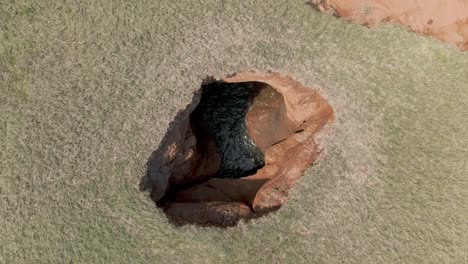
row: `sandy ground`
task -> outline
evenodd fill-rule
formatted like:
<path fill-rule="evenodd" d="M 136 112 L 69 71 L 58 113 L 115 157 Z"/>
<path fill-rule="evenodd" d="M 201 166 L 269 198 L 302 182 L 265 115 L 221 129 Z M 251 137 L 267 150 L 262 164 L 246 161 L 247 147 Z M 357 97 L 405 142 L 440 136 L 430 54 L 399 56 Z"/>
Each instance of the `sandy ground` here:
<path fill-rule="evenodd" d="M 464 0 L 358 0 L 314 0 L 310 3 L 320 11 L 334 14 L 354 22 L 372 27 L 382 22 L 398 23 L 404 26 L 410 30 L 422 34 L 432 36 L 456 46 L 462 50 L 468 50 L 468 1 Z"/>
<path fill-rule="evenodd" d="M 466 263 L 468 259 L 468 162 L 468 92 L 468 55 L 437 40 L 420 36 L 395 25 L 382 25 L 371 30 L 312 10 L 301 0 L 251 1 L 97 1 L 18 1 L 3 1 L 0 9 L 0 263 L 249 263 Z M 267 217 L 226 230 L 188 226 L 176 229 L 152 202 L 148 193 L 139 191 L 139 183 L 145 173 L 147 158 L 158 146 L 170 122 L 192 100 L 192 95 L 208 74 L 220 79 L 228 74 L 245 70 L 274 71 L 291 76 L 308 87 L 318 87 L 336 111 L 336 120 L 324 154 L 317 165 L 308 170 L 295 187 L 287 205 Z"/>

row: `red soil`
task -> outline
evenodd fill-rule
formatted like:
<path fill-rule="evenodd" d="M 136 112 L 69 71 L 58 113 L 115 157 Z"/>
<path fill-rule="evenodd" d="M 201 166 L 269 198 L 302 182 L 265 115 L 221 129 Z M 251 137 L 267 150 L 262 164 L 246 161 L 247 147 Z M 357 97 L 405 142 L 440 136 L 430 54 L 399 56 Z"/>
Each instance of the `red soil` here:
<path fill-rule="evenodd" d="M 432 36 L 456 46 L 462 50 L 468 50 L 468 0 L 314 0 L 310 3 L 320 11 L 330 13 L 348 19 L 353 22 L 371 27 L 376 25 L 381 22 L 391 22 L 398 23 L 417 33 Z"/>

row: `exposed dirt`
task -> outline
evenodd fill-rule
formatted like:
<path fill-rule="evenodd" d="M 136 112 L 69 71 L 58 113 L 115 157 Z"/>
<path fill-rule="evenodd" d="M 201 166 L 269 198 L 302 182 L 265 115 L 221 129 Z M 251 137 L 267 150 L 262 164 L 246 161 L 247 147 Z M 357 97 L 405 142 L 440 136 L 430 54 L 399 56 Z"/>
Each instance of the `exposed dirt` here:
<path fill-rule="evenodd" d="M 463 50 L 468 50 L 468 1 L 460 0 L 314 0 L 309 3 L 319 10 L 328 13 L 351 20 L 353 22 L 365 25 L 371 27 L 376 25 L 381 22 L 391 22 L 398 23 L 417 33 L 433 36 L 441 40 L 452 44 Z"/>
<path fill-rule="evenodd" d="M 276 73 L 262 74 L 248 72 L 237 74 L 233 77 L 223 79 L 217 84 L 238 84 L 250 85 L 256 92 L 250 100 L 245 116 L 245 122 L 229 121 L 221 124 L 233 124 L 237 122 L 237 127 L 245 125 L 246 135 L 242 135 L 243 131 L 233 127 L 227 130 L 235 131 L 226 139 L 220 140 L 220 136 L 212 132 L 212 123 L 225 117 L 227 112 L 216 109 L 218 114 L 215 121 L 209 122 L 201 117 L 200 110 L 206 102 L 200 102 L 201 94 L 195 95 L 192 103 L 172 123 L 159 148 L 153 153 L 148 162 L 148 177 L 153 200 L 162 207 L 170 220 L 176 224 L 194 223 L 202 225 L 233 226 L 241 219 L 249 219 L 277 209 L 287 201 L 290 190 L 303 173 L 318 157 L 320 150 L 313 137 L 329 122 L 334 121 L 334 111 L 328 103 L 316 90 L 304 87 L 299 83 L 287 77 L 283 77 Z M 226 156 L 229 152 L 222 147 L 224 140 L 232 141 L 225 144 L 238 149 L 242 142 L 235 137 L 244 138 L 247 143 L 251 140 L 264 156 L 263 166 L 255 168 L 253 175 L 242 177 L 223 176 L 223 169 L 230 160 Z M 239 157 L 230 166 L 244 166 L 245 162 Z M 251 151 L 245 154 L 250 160 L 254 156 Z M 227 85 L 231 89 L 239 88 Z M 205 86 L 212 81 L 208 80 Z"/>

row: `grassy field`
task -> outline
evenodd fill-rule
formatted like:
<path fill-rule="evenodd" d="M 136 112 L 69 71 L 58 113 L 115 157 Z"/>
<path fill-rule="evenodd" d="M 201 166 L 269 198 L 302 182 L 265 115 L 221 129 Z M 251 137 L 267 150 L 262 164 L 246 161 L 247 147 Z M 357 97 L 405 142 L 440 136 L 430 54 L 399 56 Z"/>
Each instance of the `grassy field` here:
<path fill-rule="evenodd" d="M 132 1 L 52 1 L 0 0 L 0 263 L 349 263 L 467 263 L 468 256 L 468 55 L 434 39 L 418 36 L 396 26 L 388 25 L 371 30 L 313 11 L 303 0 L 241 1 L 184 0 Z M 228 229 L 172 226 L 151 200 L 148 193 L 139 191 L 138 186 L 145 173 L 145 164 L 151 152 L 157 148 L 171 120 L 187 104 L 206 76 L 223 77 L 228 74 L 245 70 L 276 71 L 292 77 L 308 86 L 318 87 L 335 109 L 337 117 L 320 163 L 309 170 L 294 190 L 290 202 L 278 211 L 263 218 Z"/>

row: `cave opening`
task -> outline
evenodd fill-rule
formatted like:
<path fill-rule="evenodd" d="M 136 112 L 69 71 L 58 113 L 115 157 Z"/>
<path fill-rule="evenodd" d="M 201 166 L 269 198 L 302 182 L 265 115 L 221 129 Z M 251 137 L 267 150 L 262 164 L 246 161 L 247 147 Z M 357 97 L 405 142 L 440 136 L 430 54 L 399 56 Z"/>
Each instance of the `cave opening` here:
<path fill-rule="evenodd" d="M 239 178 L 253 174 L 260 168 L 264 166 L 264 153 L 255 144 L 248 134 L 245 117 L 254 100 L 261 90 L 267 89 L 265 85 L 253 82 L 233 83 L 218 82 L 203 85 L 201 88 L 201 98 L 199 104 L 190 116 L 190 124 L 199 143 L 198 147 L 201 155 L 212 161 L 216 161 L 220 160 L 220 169 L 212 176 L 220 178 Z M 209 147 L 212 145 L 216 146 L 216 150 Z"/>
<path fill-rule="evenodd" d="M 206 79 L 187 108 L 179 113 L 171 124 L 158 149 L 154 151 L 148 160 L 147 184 L 151 192 L 151 197 L 166 214 L 171 222 L 177 225 L 186 224 L 212 225 L 224 227 L 235 225 L 242 219 L 247 220 L 258 217 L 281 207 L 288 199 L 289 191 L 307 168 L 318 157 L 320 150 L 314 139 L 314 135 L 327 123 L 333 120 L 334 114 L 330 105 L 316 90 L 305 87 L 288 77 L 273 73 L 264 74 L 244 73 L 220 80 Z"/>

